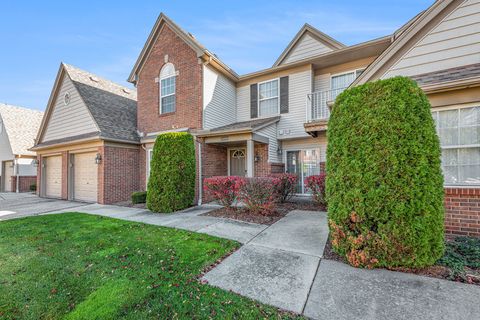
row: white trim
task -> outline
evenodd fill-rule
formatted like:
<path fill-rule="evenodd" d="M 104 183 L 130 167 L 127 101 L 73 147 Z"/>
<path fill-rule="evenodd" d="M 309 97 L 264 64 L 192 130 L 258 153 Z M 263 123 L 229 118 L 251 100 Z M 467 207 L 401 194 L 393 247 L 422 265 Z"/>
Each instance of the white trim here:
<path fill-rule="evenodd" d="M 155 79 L 157 80 L 158 78 L 159 88 L 159 114 L 163 114 L 172 113 L 176 111 L 176 98 L 174 101 L 174 110 L 172 111 L 166 112 L 162 112 L 162 99 L 168 97 L 177 95 L 176 94 L 176 77 L 179 73 L 175 70 L 175 66 L 172 63 L 168 62 L 161 68 L 159 75 L 159 77 Z M 169 78 L 174 78 L 174 88 L 173 93 L 171 93 L 166 95 L 162 95 L 162 81 L 164 80 L 171 79 Z M 168 67 L 172 66 L 174 72 L 166 75 L 162 76 L 162 72 Z"/>
<path fill-rule="evenodd" d="M 280 115 L 280 79 L 278 76 L 277 78 L 271 79 L 257 83 L 257 119 L 260 118 L 266 118 L 271 117 L 276 115 Z M 277 83 L 277 95 L 276 97 L 272 97 L 261 99 L 260 98 L 260 85 L 263 84 L 270 82 L 274 82 L 275 80 Z M 273 114 L 265 115 L 260 115 L 260 102 L 263 101 L 271 100 L 272 99 L 277 99 L 277 113 Z"/>
<path fill-rule="evenodd" d="M 436 108 L 431 108 L 431 113 L 436 125 L 437 125 L 439 120 L 439 112 L 452 111 L 456 110 L 459 115 L 461 109 L 476 108 L 480 107 L 480 102 L 475 103 L 471 103 L 454 105 Z M 440 145 L 441 151 L 446 150 L 457 150 L 457 161 L 458 159 L 458 151 L 461 149 L 480 148 L 480 143 L 476 144 L 462 145 L 452 145 L 444 146 Z M 480 187 L 480 183 L 474 184 L 467 184 L 463 183 L 454 184 L 450 183 L 448 184 L 444 184 L 444 188 L 458 188 L 469 187 L 476 188 Z M 461 127 L 457 125 L 456 127 L 447 127 L 447 128 L 460 130 L 460 128 L 479 127 L 478 125 L 474 125 Z M 457 174 L 457 179 L 459 174 L 458 170 L 461 165 L 457 163 L 456 165 L 446 165 L 446 167 L 456 168 Z M 442 162 L 441 166 L 442 168 L 442 174 L 445 178 L 443 171 L 444 166 Z M 438 137 L 438 130 L 437 126 L 435 127 Z"/>
<path fill-rule="evenodd" d="M 300 148 L 292 146 L 293 147 L 288 147 L 282 150 L 282 159 L 284 166 L 284 172 L 287 173 L 287 152 L 300 151 L 314 150 L 318 150 L 319 151 L 320 161 L 321 159 L 321 148 L 316 146 L 314 147 Z M 302 196 L 309 195 L 309 193 L 305 193 L 305 189 L 303 175 L 303 170 L 302 173 L 302 178 L 301 185 L 302 193 L 295 193 L 296 196 Z"/>
<path fill-rule="evenodd" d="M 146 171 L 145 188 L 146 190 L 148 186 L 148 182 L 150 174 L 150 159 L 151 159 L 150 155 L 153 154 L 153 148 L 147 148 L 149 149 L 145 149 L 146 157 Z"/>

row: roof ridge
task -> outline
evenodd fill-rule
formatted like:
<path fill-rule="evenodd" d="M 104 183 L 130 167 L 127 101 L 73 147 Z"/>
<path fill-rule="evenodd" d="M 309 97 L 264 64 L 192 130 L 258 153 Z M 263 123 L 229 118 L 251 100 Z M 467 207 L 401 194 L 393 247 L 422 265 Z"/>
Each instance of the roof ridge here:
<path fill-rule="evenodd" d="M 32 112 L 42 113 L 43 115 L 43 111 L 26 107 L 22 106 L 14 105 L 8 103 L 0 102 L 0 106 L 11 108 L 13 108 L 22 110 Z"/>
<path fill-rule="evenodd" d="M 106 78 L 90 72 L 79 68 L 75 66 L 62 62 L 62 64 L 66 71 L 72 81 L 77 82 L 100 89 L 129 99 L 136 100 L 136 89 L 124 86 Z"/>

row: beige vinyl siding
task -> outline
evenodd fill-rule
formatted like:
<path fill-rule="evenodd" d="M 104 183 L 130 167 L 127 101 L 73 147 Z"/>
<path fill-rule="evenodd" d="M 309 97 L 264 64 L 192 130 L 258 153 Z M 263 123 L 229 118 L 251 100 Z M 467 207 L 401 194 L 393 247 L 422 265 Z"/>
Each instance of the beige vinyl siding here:
<path fill-rule="evenodd" d="M 282 145 L 283 155 L 288 151 L 319 148 L 320 150 L 320 159 L 322 162 L 326 162 L 327 138 L 325 135 L 323 135 L 316 138 L 311 138 L 313 137 L 308 138 L 298 139 L 286 140 L 282 141 Z"/>
<path fill-rule="evenodd" d="M 306 113 L 305 115 L 307 94 L 312 92 L 313 71 L 310 69 L 290 74 L 289 75 L 289 112 L 287 113 L 281 114 L 281 118 L 278 124 L 278 128 L 277 135 L 278 139 L 287 138 L 308 136 L 305 132 L 303 125 L 306 120 Z M 237 88 L 237 122 L 251 120 L 250 115 L 250 84 Z M 276 78 L 272 76 L 272 80 Z"/>
<path fill-rule="evenodd" d="M 257 133 L 268 138 L 269 139 L 268 158 L 268 162 L 273 163 L 277 163 L 281 162 L 281 158 L 279 158 L 277 152 L 278 148 L 277 131 L 277 125 L 276 123 L 259 130 Z"/>
<path fill-rule="evenodd" d="M 64 76 L 63 80 L 54 105 L 53 110 L 47 123 L 45 133 L 41 142 L 59 139 L 99 131 L 94 121 L 82 99 L 68 76 Z M 65 106 L 64 97 L 66 92 L 68 92 L 70 96 L 70 103 Z"/>
<path fill-rule="evenodd" d="M 203 66 L 203 98 L 204 122 L 203 126 L 205 129 L 209 129 L 229 124 L 236 121 L 236 88 L 233 82 L 209 66 Z"/>
<path fill-rule="evenodd" d="M 289 63 L 309 58 L 310 57 L 319 55 L 333 50 L 322 43 L 318 40 L 314 38 L 308 33 L 307 33 L 301 37 L 294 47 L 287 56 L 282 62 L 282 64 Z"/>
<path fill-rule="evenodd" d="M 2 171 L 1 173 L 2 168 L 1 163 L 6 160 L 11 160 L 15 157 L 14 156 L 11 149 L 10 142 L 8 138 L 8 135 L 6 131 L 5 127 L 3 127 L 0 133 L 0 175 L 2 175 Z M 0 115 L 0 125 L 2 124 L 1 120 L 2 120 Z"/>
<path fill-rule="evenodd" d="M 331 74 L 329 73 L 325 74 L 314 75 L 314 90 L 315 92 L 320 91 L 326 91 L 330 90 L 331 86 Z"/>
<path fill-rule="evenodd" d="M 281 118 L 278 124 L 278 138 L 281 139 L 297 137 L 303 137 L 308 136 L 305 131 L 304 126 L 306 119 L 306 105 L 307 95 L 312 92 L 312 88 L 313 74 L 312 69 L 300 72 L 289 75 L 289 112 L 281 115 Z"/>
<path fill-rule="evenodd" d="M 236 100 L 237 110 L 236 109 L 237 122 L 246 121 L 250 120 L 250 87 L 251 86 L 248 85 L 237 88 Z"/>
<path fill-rule="evenodd" d="M 401 75 L 409 76 L 441 70 L 469 64 L 480 63 L 480 0 L 468 0 L 449 15 L 437 26 L 433 29 L 399 60 L 382 78 L 386 78 Z"/>

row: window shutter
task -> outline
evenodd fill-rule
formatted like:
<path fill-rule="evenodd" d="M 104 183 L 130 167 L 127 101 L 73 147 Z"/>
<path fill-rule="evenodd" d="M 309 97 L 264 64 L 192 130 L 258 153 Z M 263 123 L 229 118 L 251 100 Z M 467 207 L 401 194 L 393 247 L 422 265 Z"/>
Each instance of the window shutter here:
<path fill-rule="evenodd" d="M 289 78 L 290 77 L 286 76 L 280 78 L 280 112 L 281 114 L 290 112 L 289 111 L 289 105 L 288 107 L 289 101 L 289 91 L 288 93 L 289 87 Z"/>
<path fill-rule="evenodd" d="M 256 83 L 250 85 L 250 115 L 252 119 L 258 117 L 258 86 Z"/>

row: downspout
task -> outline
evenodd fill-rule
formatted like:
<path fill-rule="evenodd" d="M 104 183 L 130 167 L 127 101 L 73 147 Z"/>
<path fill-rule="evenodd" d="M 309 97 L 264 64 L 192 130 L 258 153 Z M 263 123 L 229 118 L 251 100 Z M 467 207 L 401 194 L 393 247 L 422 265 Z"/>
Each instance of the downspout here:
<path fill-rule="evenodd" d="M 198 186 L 199 184 L 198 191 L 198 196 L 199 194 L 198 202 L 198 206 L 202 205 L 203 190 L 202 179 L 202 152 L 201 143 L 197 140 L 198 145 L 199 161 L 198 160 L 199 166 L 199 177 Z"/>
<path fill-rule="evenodd" d="M 14 167 L 16 178 L 16 193 L 19 193 L 19 175 L 18 160 L 16 157 L 14 160 Z"/>

